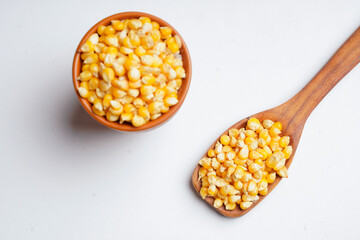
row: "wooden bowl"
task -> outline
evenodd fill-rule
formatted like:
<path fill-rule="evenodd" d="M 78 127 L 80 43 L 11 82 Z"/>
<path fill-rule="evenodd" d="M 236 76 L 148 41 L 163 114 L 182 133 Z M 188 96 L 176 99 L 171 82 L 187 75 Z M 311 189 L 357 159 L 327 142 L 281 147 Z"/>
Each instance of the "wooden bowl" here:
<path fill-rule="evenodd" d="M 139 12 L 123 12 L 108 17 L 95 24 L 85 35 L 80 42 L 77 48 L 74 56 L 72 73 L 74 89 L 81 104 L 88 114 L 100 123 L 110 128 L 121 131 L 140 131 L 156 127 L 164 123 L 172 117 L 179 109 L 184 101 L 190 85 L 192 71 L 191 58 L 187 47 L 181 36 L 170 24 L 159 18 L 150 14 Z M 162 26 L 166 26 L 172 28 L 173 34 L 179 36 L 182 43 L 182 46 L 180 50 L 183 62 L 183 66 L 185 70 L 186 76 L 182 81 L 182 85 L 178 91 L 178 103 L 170 108 L 169 111 L 163 114 L 157 119 L 152 121 L 152 120 L 140 127 L 135 127 L 128 123 L 110 122 L 104 117 L 99 116 L 93 113 L 91 109 L 92 104 L 80 96 L 77 90 L 80 85 L 80 81 L 76 80 L 81 72 L 82 61 L 80 57 L 81 53 L 79 48 L 84 44 L 91 34 L 96 33 L 98 26 L 103 25 L 109 25 L 112 20 L 121 20 L 131 18 L 138 18 L 142 16 L 148 17 L 152 20 L 158 22 Z"/>

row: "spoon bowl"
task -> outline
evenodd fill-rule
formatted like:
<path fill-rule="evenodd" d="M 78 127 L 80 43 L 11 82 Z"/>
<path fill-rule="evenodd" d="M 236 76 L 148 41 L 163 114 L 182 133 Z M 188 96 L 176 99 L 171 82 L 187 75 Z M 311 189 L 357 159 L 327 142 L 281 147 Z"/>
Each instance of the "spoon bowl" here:
<path fill-rule="evenodd" d="M 274 121 L 278 121 L 282 123 L 282 134 L 286 136 L 290 136 L 290 144 L 293 148 L 292 156 L 286 162 L 285 166 L 289 168 L 291 164 L 300 140 L 301 135 L 306 121 L 309 116 L 314 109 L 333 87 L 349 72 L 360 62 L 360 26 L 337 51 L 325 65 L 307 85 L 297 94 L 292 98 L 283 104 L 271 109 L 255 114 L 236 123 L 219 136 L 206 152 L 203 157 L 207 157 L 207 153 L 209 149 L 213 149 L 216 143 L 222 135 L 227 134 L 231 128 L 235 128 L 239 129 L 245 127 L 247 122 L 251 118 L 257 118 L 261 122 L 267 119 Z M 226 210 L 224 206 L 215 209 L 225 216 L 230 217 L 238 217 L 243 215 L 251 210 L 265 198 L 277 185 L 281 181 L 282 177 L 277 177 L 275 181 L 268 186 L 268 194 L 266 195 L 259 195 L 259 199 L 252 204 L 247 210 L 241 210 L 238 204 L 234 210 Z M 198 180 L 200 167 L 199 163 L 195 168 L 192 177 L 192 182 L 196 191 L 200 194 L 201 185 L 201 181 Z M 214 198 L 208 196 L 204 200 L 212 206 L 214 202 Z"/>

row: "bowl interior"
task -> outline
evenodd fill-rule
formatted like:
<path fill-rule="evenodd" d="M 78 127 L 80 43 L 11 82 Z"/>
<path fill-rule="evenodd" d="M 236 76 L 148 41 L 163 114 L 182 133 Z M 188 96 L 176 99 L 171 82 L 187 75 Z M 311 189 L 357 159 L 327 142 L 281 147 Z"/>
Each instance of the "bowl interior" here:
<path fill-rule="evenodd" d="M 100 21 L 96 24 L 88 31 L 80 42 L 76 50 L 73 63 L 73 69 L 72 71 L 74 88 L 81 104 L 88 113 L 96 120 L 102 124 L 106 126 L 117 130 L 124 131 L 139 131 L 148 129 L 160 125 L 165 122 L 173 116 L 178 110 L 181 106 L 184 101 L 190 85 L 192 71 L 190 55 L 186 45 L 180 34 L 169 24 L 163 20 L 157 17 L 150 14 L 139 12 L 125 12 L 123 13 L 119 13 L 108 17 Z M 179 102 L 175 106 L 170 107 L 169 111 L 163 114 L 156 120 L 150 121 L 142 126 L 138 127 L 134 127 L 129 123 L 120 124 L 119 122 L 110 122 L 104 117 L 99 116 L 93 113 L 91 109 L 91 104 L 87 100 L 80 97 L 77 90 L 80 84 L 77 78 L 81 72 L 82 61 L 80 57 L 81 53 L 80 50 L 81 46 L 85 43 L 89 36 L 97 31 L 98 26 L 103 25 L 109 25 L 112 20 L 121 20 L 131 18 L 138 18 L 142 16 L 148 17 L 153 21 L 157 22 L 162 26 L 167 26 L 171 28 L 173 32 L 173 34 L 179 36 L 182 43 L 182 48 L 181 46 L 180 52 L 182 56 L 183 64 L 186 73 L 186 77 L 182 79 L 182 85 L 178 91 L 178 98 Z"/>

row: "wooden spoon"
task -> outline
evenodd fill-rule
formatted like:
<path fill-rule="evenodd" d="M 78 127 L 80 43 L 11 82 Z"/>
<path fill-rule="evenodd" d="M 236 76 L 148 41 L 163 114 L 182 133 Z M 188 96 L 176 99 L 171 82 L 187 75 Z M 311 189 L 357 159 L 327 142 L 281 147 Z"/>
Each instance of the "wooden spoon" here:
<path fill-rule="evenodd" d="M 254 117 L 261 121 L 268 119 L 281 122 L 283 126 L 282 131 L 283 135 L 290 136 L 291 140 L 290 144 L 293 148 L 293 153 L 286 163 L 287 169 L 291 164 L 297 148 L 304 125 L 311 112 L 335 85 L 350 71 L 360 62 L 360 26 L 341 47 L 337 51 L 321 70 L 317 74 L 299 93 L 286 102 L 274 108 L 255 114 L 236 123 L 219 136 L 227 134 L 229 129 L 234 128 L 240 129 L 244 127 L 249 118 Z M 244 215 L 252 209 L 268 195 L 262 196 L 249 208 L 245 210 L 241 210 L 238 204 L 234 210 L 225 210 L 224 206 L 215 209 L 225 216 L 230 217 L 238 217 Z M 192 176 L 192 182 L 195 189 L 199 194 L 201 187 L 201 182 L 198 180 L 200 165 L 197 165 Z M 268 193 L 272 191 L 282 178 L 278 176 L 273 184 L 269 184 Z M 205 201 L 213 206 L 214 199 L 206 196 Z M 221 138 L 220 137 L 208 148 L 213 150 L 215 143 Z M 207 150 L 204 156 L 207 157 Z"/>

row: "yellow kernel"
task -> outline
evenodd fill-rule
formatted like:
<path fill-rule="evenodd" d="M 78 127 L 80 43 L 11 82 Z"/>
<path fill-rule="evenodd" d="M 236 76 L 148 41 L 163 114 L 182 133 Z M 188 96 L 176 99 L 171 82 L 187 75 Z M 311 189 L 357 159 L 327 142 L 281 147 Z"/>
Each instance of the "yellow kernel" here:
<path fill-rule="evenodd" d="M 235 128 L 231 129 L 229 131 L 229 137 L 233 137 L 237 139 L 239 135 L 239 130 Z"/>
<path fill-rule="evenodd" d="M 261 166 L 260 165 L 256 163 L 253 163 L 249 165 L 249 168 L 248 168 L 251 173 L 254 173 L 260 170 L 261 168 Z"/>
<path fill-rule="evenodd" d="M 101 25 L 101 27 L 100 25 L 97 29 L 97 33 L 100 35 L 103 35 L 104 33 L 104 31 L 106 27 Z"/>
<path fill-rule="evenodd" d="M 92 110 L 96 115 L 100 116 L 104 116 L 105 114 L 106 113 L 102 110 L 97 110 L 99 109 L 95 108 L 95 105 L 92 106 Z"/>
<path fill-rule="evenodd" d="M 264 128 L 266 129 L 270 129 L 274 123 L 273 121 L 269 120 L 264 120 L 263 123 Z"/>
<path fill-rule="evenodd" d="M 160 27 L 160 31 L 163 38 L 165 38 L 169 37 L 172 33 L 172 29 L 168 27 Z"/>
<path fill-rule="evenodd" d="M 122 113 L 120 117 L 120 123 L 127 122 L 131 122 L 131 121 L 133 118 L 134 114 L 132 113 Z"/>
<path fill-rule="evenodd" d="M 146 122 L 144 118 L 138 115 L 136 115 L 132 118 L 132 122 L 133 126 L 138 127 L 139 127 L 145 124 Z"/>
<path fill-rule="evenodd" d="M 81 46 L 80 51 L 83 52 L 88 53 L 92 53 L 94 50 L 94 44 L 90 41 L 88 40 Z"/>
<path fill-rule="evenodd" d="M 150 114 L 156 114 L 160 113 L 160 109 L 161 111 L 160 107 L 161 107 L 159 103 L 157 102 L 153 102 L 149 104 L 148 109 Z"/>
<path fill-rule="evenodd" d="M 158 23 L 156 22 L 151 22 L 151 23 L 153 27 L 153 29 L 159 29 L 160 27 Z"/>
<path fill-rule="evenodd" d="M 150 35 L 153 40 L 154 43 L 155 41 L 155 43 L 159 41 L 161 37 L 161 32 L 157 29 L 153 29 L 150 33 Z"/>
<path fill-rule="evenodd" d="M 264 160 L 266 159 L 268 155 L 266 151 L 263 149 L 259 149 L 261 148 L 257 149 L 257 152 L 261 154 L 261 159 Z"/>
<path fill-rule="evenodd" d="M 255 118 L 250 118 L 247 123 L 247 126 L 250 130 L 255 131 L 259 129 L 261 125 L 259 120 Z"/>
<path fill-rule="evenodd" d="M 177 78 L 178 78 L 182 79 L 180 78 L 185 78 L 186 75 L 185 70 L 184 68 L 180 66 L 181 67 L 177 67 L 175 70 L 176 74 L 177 74 Z"/>
<path fill-rule="evenodd" d="M 227 135 L 222 135 L 220 139 L 220 142 L 224 145 L 229 145 L 230 141 L 230 137 Z"/>
<path fill-rule="evenodd" d="M 269 137 L 269 133 L 267 129 L 264 129 L 259 133 L 259 137 L 265 140 Z"/>
<path fill-rule="evenodd" d="M 286 167 L 284 165 L 282 168 L 277 171 L 277 174 L 283 178 L 287 178 L 288 176 L 288 171 Z"/>
<path fill-rule="evenodd" d="M 212 149 L 210 149 L 207 154 L 209 158 L 210 156 L 211 158 L 216 156 L 215 153 L 216 152 Z"/>
<path fill-rule="evenodd" d="M 143 46 L 138 46 L 135 50 L 135 54 L 140 57 L 146 54 L 146 51 Z"/>
<path fill-rule="evenodd" d="M 89 81 L 89 90 L 93 90 L 92 91 L 99 87 L 99 81 L 100 83 L 99 79 L 92 77 Z"/>
<path fill-rule="evenodd" d="M 97 98 L 97 96 L 95 92 L 93 91 L 89 91 L 87 96 L 87 100 L 91 103 L 93 103 Z"/>
<path fill-rule="evenodd" d="M 84 81 L 80 83 L 80 87 L 85 88 L 87 90 L 89 90 L 89 83 L 86 81 Z"/>
<path fill-rule="evenodd" d="M 143 24 L 140 20 L 136 19 L 131 19 L 128 23 L 128 25 L 130 29 L 134 29 L 135 30 L 140 28 Z"/>
<path fill-rule="evenodd" d="M 278 136 L 279 133 L 280 135 L 281 131 L 281 130 L 275 126 L 275 124 L 273 124 L 273 125 L 270 129 L 269 132 L 272 137 L 274 137 Z"/>
<path fill-rule="evenodd" d="M 88 70 L 81 72 L 79 76 L 78 75 L 78 80 L 83 81 L 87 81 L 91 79 L 92 75 L 90 71 Z"/>
<path fill-rule="evenodd" d="M 123 91 L 117 88 L 113 87 L 111 92 L 114 97 L 117 98 L 121 98 L 125 96 L 126 96 L 126 92 Z"/>
<path fill-rule="evenodd" d="M 274 168 L 276 164 L 279 160 L 279 158 L 278 160 L 275 154 L 271 155 L 266 161 L 266 165 L 270 168 Z"/>
<path fill-rule="evenodd" d="M 249 149 L 247 145 L 246 145 L 239 151 L 238 156 L 240 160 L 247 159 L 249 154 Z"/>
<path fill-rule="evenodd" d="M 86 89 L 82 87 L 79 87 L 78 90 L 79 95 L 84 98 L 87 98 L 89 95 L 89 91 Z"/>
<path fill-rule="evenodd" d="M 82 70 L 81 68 L 82 72 L 83 72 L 87 70 L 90 70 L 90 65 L 89 64 L 85 64 L 82 66 Z"/>
<path fill-rule="evenodd" d="M 278 142 L 272 141 L 271 141 L 269 145 L 272 151 L 274 152 L 280 148 L 280 146 Z"/>
<path fill-rule="evenodd" d="M 237 195 L 231 195 L 233 196 L 229 196 L 229 202 L 231 203 L 235 203 L 241 199 L 241 196 Z"/>
<path fill-rule="evenodd" d="M 102 76 L 105 82 L 106 81 L 108 83 L 110 83 L 114 78 L 115 77 L 115 73 L 113 69 L 111 68 L 105 68 L 102 72 Z"/>
<path fill-rule="evenodd" d="M 293 151 L 293 150 L 292 146 L 286 146 L 282 151 L 284 155 L 285 158 L 288 159 L 289 159 Z"/>
<path fill-rule="evenodd" d="M 222 151 L 225 153 L 227 153 L 231 151 L 232 151 L 232 147 L 228 145 L 227 145 L 225 146 L 224 146 Z"/>
<path fill-rule="evenodd" d="M 259 191 L 259 194 L 262 195 L 267 195 L 268 193 L 268 188 L 264 188 L 263 190 Z"/>
<path fill-rule="evenodd" d="M 90 72 L 95 76 L 97 77 L 98 75 L 99 69 L 99 65 L 96 63 L 92 63 L 89 67 Z"/>
<path fill-rule="evenodd" d="M 223 204 L 223 203 L 222 199 L 218 198 L 217 197 L 214 201 L 213 207 L 214 206 L 216 208 L 218 208 L 222 206 Z"/>
<path fill-rule="evenodd" d="M 124 112 L 127 113 L 133 112 L 136 111 L 135 107 L 131 104 L 125 104 L 124 107 Z"/>
<path fill-rule="evenodd" d="M 107 111 L 106 114 L 106 119 L 109 121 L 114 122 L 119 120 L 119 115 L 115 115 L 110 112 L 111 111 Z"/>
<path fill-rule="evenodd" d="M 147 23 L 151 23 L 151 19 L 147 17 L 140 17 L 139 19 L 143 24 Z"/>
<path fill-rule="evenodd" d="M 240 208 L 243 210 L 245 210 L 249 208 L 253 203 L 251 202 L 241 202 L 240 204 Z"/>
<path fill-rule="evenodd" d="M 178 103 L 178 99 L 175 97 L 166 97 L 164 100 L 164 104 L 167 106 L 172 106 L 177 104 Z"/>
<path fill-rule="evenodd" d="M 102 103 L 104 107 L 104 109 L 108 109 L 106 108 L 110 107 L 110 103 L 113 99 L 112 95 L 110 94 L 106 94 L 103 98 Z"/>
<path fill-rule="evenodd" d="M 140 98 L 138 97 L 134 99 L 133 104 L 135 107 L 139 109 L 140 107 L 144 106 L 144 101 Z"/>
<path fill-rule="evenodd" d="M 208 191 L 208 188 L 206 187 L 202 187 L 200 190 L 200 194 L 203 199 L 205 199 L 207 195 Z"/>
<path fill-rule="evenodd" d="M 282 129 L 282 124 L 280 122 L 276 122 L 272 125 L 281 131 Z"/>
<path fill-rule="evenodd" d="M 98 54 L 94 53 L 91 54 L 85 59 L 83 63 L 85 64 L 89 64 L 96 63 L 99 61 L 99 57 Z"/>
<path fill-rule="evenodd" d="M 111 26 L 107 26 L 104 31 L 104 34 L 107 35 L 111 35 L 115 34 L 115 29 Z"/>
<path fill-rule="evenodd" d="M 106 53 L 100 53 L 99 55 L 99 59 L 102 61 L 104 61 L 106 57 Z"/>
<path fill-rule="evenodd" d="M 111 47 L 107 47 L 105 53 L 106 53 L 116 56 L 118 53 L 118 48 L 117 48 L 113 46 L 109 46 Z"/>
<path fill-rule="evenodd" d="M 228 210 L 234 210 L 236 207 L 236 203 L 232 203 L 228 202 L 230 203 L 225 204 L 225 209 Z"/>
<path fill-rule="evenodd" d="M 243 185 L 244 184 L 240 181 L 236 181 L 234 184 L 235 189 L 240 190 L 242 189 Z"/>
<path fill-rule="evenodd" d="M 175 42 L 170 42 L 172 43 L 168 44 L 168 49 L 173 53 L 175 53 L 179 51 L 179 45 Z"/>
<path fill-rule="evenodd" d="M 218 192 L 218 190 L 214 184 L 210 184 L 209 188 L 208 189 L 208 195 L 213 196 L 215 196 Z"/>
<path fill-rule="evenodd" d="M 270 183 L 270 184 L 274 182 L 276 178 L 276 173 L 270 173 L 266 178 L 268 183 Z"/>
<path fill-rule="evenodd" d="M 138 71 L 140 70 L 136 68 L 132 68 L 128 73 L 128 77 L 130 81 L 136 81 L 140 79 L 141 75 L 140 71 Z"/>
<path fill-rule="evenodd" d="M 224 195 L 228 195 L 230 191 L 230 187 L 231 189 L 230 185 L 227 185 L 220 188 L 220 193 Z"/>
<path fill-rule="evenodd" d="M 285 164 L 286 160 L 287 159 L 283 158 L 279 160 L 276 164 L 273 169 L 276 171 L 280 170 Z"/>
<path fill-rule="evenodd" d="M 281 148 L 284 148 L 289 145 L 290 141 L 290 137 L 288 136 L 284 136 L 280 138 L 279 143 Z"/>
<path fill-rule="evenodd" d="M 149 36 L 147 35 L 141 38 L 141 44 L 144 49 L 148 49 L 153 47 L 154 45 L 154 40 L 152 36 Z"/>
<path fill-rule="evenodd" d="M 251 152 L 250 150 L 249 157 L 250 159 L 255 160 L 261 158 L 262 156 L 258 151 L 254 150 L 252 150 Z"/>
<path fill-rule="evenodd" d="M 146 120 L 149 120 L 150 118 L 150 114 L 147 108 L 145 107 L 140 107 L 138 110 L 138 114 Z"/>
<path fill-rule="evenodd" d="M 112 19 L 111 24 L 114 30 L 115 29 L 117 31 L 122 31 L 124 28 L 124 23 L 121 21 L 117 20 L 113 20 Z"/>

